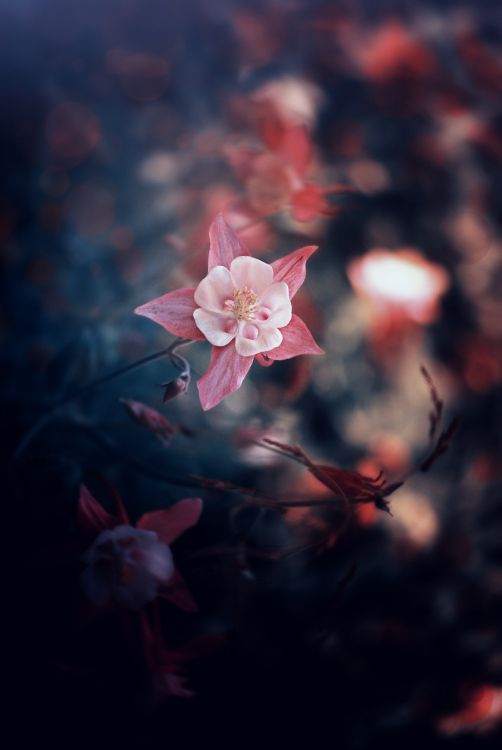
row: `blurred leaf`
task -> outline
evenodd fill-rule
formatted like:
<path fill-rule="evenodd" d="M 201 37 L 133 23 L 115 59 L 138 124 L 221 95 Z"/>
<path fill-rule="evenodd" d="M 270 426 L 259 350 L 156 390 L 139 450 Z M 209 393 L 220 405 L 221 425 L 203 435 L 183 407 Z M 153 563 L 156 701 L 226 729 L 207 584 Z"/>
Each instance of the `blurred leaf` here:
<path fill-rule="evenodd" d="M 158 437 L 159 440 L 166 446 L 170 444 L 177 430 L 175 426 L 165 417 L 156 410 L 146 405 L 141 402 L 127 399 L 120 399 L 129 416 L 138 424 L 147 429 Z"/>

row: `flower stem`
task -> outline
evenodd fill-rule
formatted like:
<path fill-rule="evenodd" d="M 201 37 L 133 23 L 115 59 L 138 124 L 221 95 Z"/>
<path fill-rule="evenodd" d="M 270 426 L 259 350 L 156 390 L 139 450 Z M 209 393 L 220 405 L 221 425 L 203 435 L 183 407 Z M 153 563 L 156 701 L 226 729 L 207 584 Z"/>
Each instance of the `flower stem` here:
<path fill-rule="evenodd" d="M 96 388 L 104 384 L 124 375 L 132 370 L 137 369 L 151 362 L 159 359 L 165 356 L 174 355 L 176 349 L 191 342 L 187 339 L 177 338 L 169 347 L 134 362 L 105 375 L 66 395 L 52 406 L 33 426 L 22 438 L 16 450 L 15 455 L 16 461 L 20 458 L 32 441 L 39 433 L 53 418 L 58 412 L 70 403 L 79 399 Z"/>

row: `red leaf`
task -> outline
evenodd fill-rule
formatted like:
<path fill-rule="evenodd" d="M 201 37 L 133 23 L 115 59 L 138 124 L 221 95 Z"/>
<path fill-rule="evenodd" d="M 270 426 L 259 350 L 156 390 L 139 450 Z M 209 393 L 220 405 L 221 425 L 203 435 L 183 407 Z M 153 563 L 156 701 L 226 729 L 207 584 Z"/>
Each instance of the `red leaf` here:
<path fill-rule="evenodd" d="M 390 513 L 389 504 L 386 498 L 401 486 L 401 482 L 387 485 L 382 473 L 373 478 L 363 475 L 356 471 L 340 469 L 336 467 L 310 463 L 308 467 L 313 475 L 326 486 L 344 499 L 345 503 L 353 503 L 358 502 L 362 503 L 371 502 L 380 510 Z"/>
<path fill-rule="evenodd" d="M 317 464 L 312 461 L 300 446 L 294 446 L 264 437 L 263 443 L 279 449 L 282 453 L 302 463 L 311 473 L 314 477 L 344 501 L 345 505 L 356 502 L 372 502 L 379 509 L 389 512 L 389 506 L 386 498 L 402 485 L 402 481 L 387 485 L 382 472 L 375 477 L 369 477 L 352 470 L 340 469 L 334 466 Z"/>

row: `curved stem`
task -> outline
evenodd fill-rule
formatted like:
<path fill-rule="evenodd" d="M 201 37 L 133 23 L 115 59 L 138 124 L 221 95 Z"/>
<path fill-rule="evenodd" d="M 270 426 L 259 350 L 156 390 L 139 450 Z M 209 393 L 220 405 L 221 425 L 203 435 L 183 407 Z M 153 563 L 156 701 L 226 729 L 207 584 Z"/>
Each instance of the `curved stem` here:
<path fill-rule="evenodd" d="M 73 392 L 68 394 L 58 401 L 47 413 L 42 416 L 24 436 L 21 440 L 15 452 L 15 459 L 18 460 L 32 441 L 46 425 L 51 421 L 55 414 L 68 404 L 73 401 L 77 400 L 89 392 L 102 385 L 160 358 L 174 353 L 176 349 L 191 342 L 189 339 L 182 339 L 178 338 L 167 348 L 122 367 L 89 383 Z"/>

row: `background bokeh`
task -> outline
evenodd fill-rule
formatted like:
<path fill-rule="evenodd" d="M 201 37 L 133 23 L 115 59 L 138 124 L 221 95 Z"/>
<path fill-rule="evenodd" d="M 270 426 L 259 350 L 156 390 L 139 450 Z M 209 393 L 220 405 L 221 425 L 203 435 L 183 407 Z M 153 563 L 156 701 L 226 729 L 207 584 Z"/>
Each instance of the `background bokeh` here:
<path fill-rule="evenodd" d="M 498 3 L 277 0 L 257 2 L 177 0 L 2 0 L 0 31 L 2 156 L 0 214 L 2 281 L 2 421 L 6 434 L 5 513 L 14 515 L 11 575 L 19 578 L 14 609 L 20 616 L 17 670 L 23 714 L 53 743 L 145 747 L 212 738 L 235 745 L 253 737 L 282 746 L 305 730 L 314 748 L 321 742 L 346 747 L 496 747 L 502 710 L 501 401 L 502 365 L 502 266 L 501 15 Z M 193 381 L 188 394 L 162 405 L 162 384 L 177 374 L 174 365 L 163 358 L 98 387 L 41 422 L 55 403 L 97 378 L 169 345 L 172 336 L 133 312 L 135 307 L 176 287 L 194 285 L 204 272 L 209 224 L 220 210 L 255 254 L 269 261 L 303 245 L 319 244 L 296 304 L 326 355 L 254 367 L 241 389 L 212 411 L 202 412 Z M 186 496 L 200 494 L 205 502 L 202 521 L 177 547 L 179 563 L 201 608 L 196 617 L 163 610 L 165 636 L 175 644 L 203 634 L 222 634 L 222 645 L 190 666 L 190 685 L 197 696 L 146 707 L 131 651 L 107 622 L 89 637 L 79 617 L 79 558 L 71 555 L 79 483 L 86 482 L 106 506 L 101 477 L 118 487 L 132 518 Z M 429 370 L 450 418 L 457 414 L 461 425 L 447 453 L 427 473 L 417 472 L 391 498 L 392 517 L 370 505 L 357 507 L 343 535 L 327 512 L 306 508 L 231 522 L 237 494 L 182 485 L 188 474 L 217 479 L 281 496 L 320 498 L 325 489 L 300 467 L 252 442 L 263 435 L 301 446 L 320 462 L 398 480 L 428 452 L 430 393 L 419 366 Z M 327 192 L 323 212 L 296 215 L 263 123 L 304 132 L 311 150 L 305 182 Z M 162 412 L 178 429 L 168 448 L 128 417 L 119 399 L 137 399 Z M 200 342 L 185 351 L 195 373 L 205 371 L 210 349 Z M 17 460 L 13 454 L 33 425 L 40 427 Z"/>

